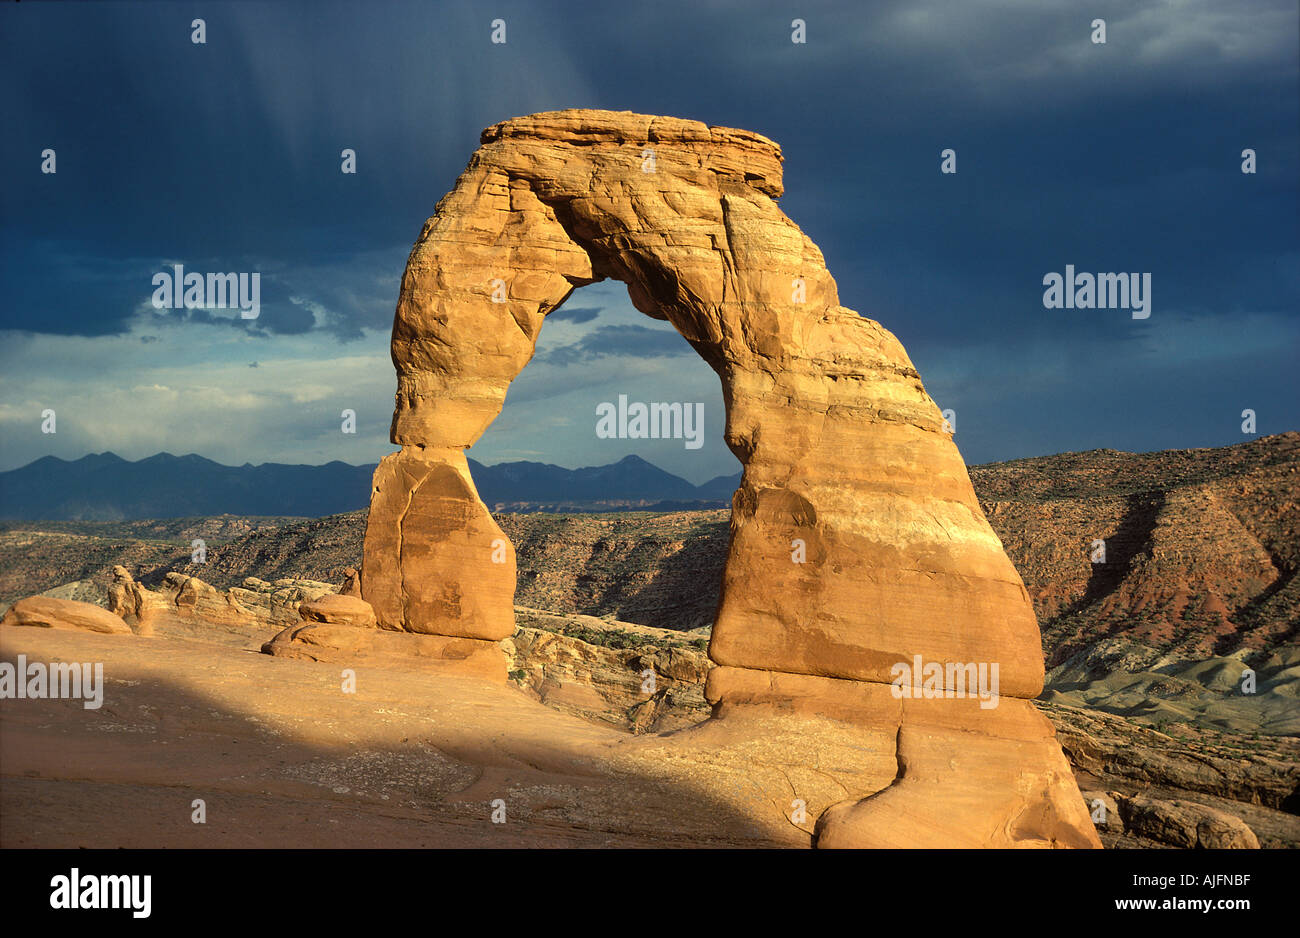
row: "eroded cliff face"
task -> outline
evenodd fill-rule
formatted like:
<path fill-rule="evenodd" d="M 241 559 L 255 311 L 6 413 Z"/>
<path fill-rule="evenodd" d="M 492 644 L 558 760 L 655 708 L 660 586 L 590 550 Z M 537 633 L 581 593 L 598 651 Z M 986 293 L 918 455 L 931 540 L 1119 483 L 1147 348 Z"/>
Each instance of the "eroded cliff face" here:
<path fill-rule="evenodd" d="M 672 323 L 719 375 L 727 408 L 726 441 L 746 468 L 732 507 L 731 540 L 710 652 L 716 664 L 706 690 L 718 716 L 804 710 L 859 722 L 895 741 L 868 774 L 896 778 L 885 792 L 825 814 L 821 839 L 830 844 L 1097 844 L 1049 723 L 1027 704 L 1043 686 L 1043 662 L 1037 624 L 1023 584 L 981 511 L 959 452 L 901 345 L 884 327 L 843 307 L 819 249 L 776 205 L 782 189 L 780 148 L 758 134 L 671 118 L 578 109 L 533 115 L 489 127 L 464 173 L 424 227 L 407 263 L 394 323 L 391 353 L 399 379 L 391 437 L 403 450 L 386 458 L 375 473 L 360 589 L 383 629 L 493 643 L 513 633 L 514 551 L 475 491 L 464 454 L 501 410 L 509 384 L 531 358 L 544 318 L 580 286 L 611 277 L 624 282 L 637 309 Z M 900 700 L 891 692 L 895 664 L 922 662 L 998 665 L 1001 704 L 985 709 L 975 700 Z"/>

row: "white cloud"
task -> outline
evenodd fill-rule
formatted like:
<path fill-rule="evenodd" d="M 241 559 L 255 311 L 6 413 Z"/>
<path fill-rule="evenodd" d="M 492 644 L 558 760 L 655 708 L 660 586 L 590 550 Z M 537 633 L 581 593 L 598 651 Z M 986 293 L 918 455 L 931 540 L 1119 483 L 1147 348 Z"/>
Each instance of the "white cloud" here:
<path fill-rule="evenodd" d="M 160 322 L 151 308 L 144 308 L 127 334 L 96 337 L 11 334 L 5 387 L 0 392 L 0 433 L 5 441 L 0 469 L 13 468 L 50 453 L 70 460 L 92 452 L 111 451 L 132 460 L 163 452 L 198 454 L 228 464 L 267 462 L 321 463 L 336 459 L 357 465 L 377 461 L 393 449 L 387 438 L 396 384 L 385 330 L 367 330 L 359 340 L 344 343 L 328 333 L 256 336 L 227 323 Z M 640 325 L 654 332 L 673 329 L 632 309 L 622 283 L 610 282 L 583 288 L 569 301 L 578 306 L 600 306 L 601 313 L 583 324 L 557 318 L 543 326 L 537 357 L 510 387 L 504 411 L 470 455 L 484 463 L 530 458 L 572 467 L 610 463 L 632 452 L 696 482 L 739 469 L 722 442 L 723 414 L 719 379 L 698 356 L 644 357 L 634 354 L 606 354 L 564 367 L 541 360 L 547 351 L 578 343 L 602 327 Z M 615 441 L 595 438 L 595 406 L 622 393 L 632 400 L 705 402 L 705 448 L 687 451 L 680 441 Z M 57 434 L 40 433 L 40 414 L 47 406 L 57 410 Z M 341 433 L 341 411 L 346 408 L 357 412 L 357 435 Z"/>

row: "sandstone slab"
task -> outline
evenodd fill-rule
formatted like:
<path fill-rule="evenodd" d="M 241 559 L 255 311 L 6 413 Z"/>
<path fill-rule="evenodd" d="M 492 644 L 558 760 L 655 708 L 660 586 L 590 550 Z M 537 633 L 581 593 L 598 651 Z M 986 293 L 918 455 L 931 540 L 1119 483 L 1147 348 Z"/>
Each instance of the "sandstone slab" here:
<path fill-rule="evenodd" d="M 348 595 L 330 594 L 315 600 L 303 602 L 298 607 L 299 614 L 303 621 L 336 625 L 349 625 L 362 628 L 372 628 L 376 626 L 375 614 L 370 604 L 356 596 Z"/>
<path fill-rule="evenodd" d="M 501 683 L 506 681 L 505 659 L 497 642 L 433 635 L 397 633 L 373 628 L 321 623 L 309 623 L 285 629 L 260 648 L 264 654 L 346 665 L 371 665 L 377 667 L 415 668 L 433 671 L 445 671 Z"/>
<path fill-rule="evenodd" d="M 1 626 L 26 627 L 93 632 L 105 634 L 133 634 L 129 625 L 119 616 L 101 607 L 89 603 L 38 596 L 18 600 L 10 607 L 0 621 Z"/>
<path fill-rule="evenodd" d="M 724 719 L 755 710 L 819 716 L 880 730 L 890 738 L 896 771 L 891 782 L 864 799 L 850 799 L 829 807 L 816 823 L 817 846 L 826 848 L 1099 847 L 1101 842 L 1080 803 L 1077 786 L 1050 724 L 1026 699 L 1002 698 L 996 708 L 981 708 L 979 699 L 902 699 L 886 684 L 723 667 L 709 672 L 705 695 L 717 704 L 716 714 Z"/>

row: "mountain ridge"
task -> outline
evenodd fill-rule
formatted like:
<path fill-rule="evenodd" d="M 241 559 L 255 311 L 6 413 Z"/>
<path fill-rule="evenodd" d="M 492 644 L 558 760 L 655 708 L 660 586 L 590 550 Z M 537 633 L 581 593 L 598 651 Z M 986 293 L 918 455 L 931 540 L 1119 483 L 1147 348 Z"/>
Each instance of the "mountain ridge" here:
<path fill-rule="evenodd" d="M 0 519 L 16 521 L 125 521 L 219 515 L 320 517 L 366 508 L 375 464 L 354 465 L 337 460 L 322 464 L 259 463 L 229 466 L 193 453 L 178 456 L 164 451 L 131 462 L 109 450 L 69 460 L 49 454 L 21 467 L 0 473 Z M 483 501 L 496 511 L 562 511 L 673 510 L 728 507 L 741 475 L 718 476 L 699 486 L 660 468 L 633 453 L 611 464 L 571 469 L 534 461 L 513 461 L 490 465 L 468 460 Z"/>
<path fill-rule="evenodd" d="M 0 521 L 132 521 L 220 515 L 317 518 L 367 508 L 374 464 L 355 465 L 336 460 L 321 464 L 260 463 L 229 466 L 193 453 L 178 456 L 164 451 L 133 462 L 107 450 L 70 460 L 49 454 L 17 469 L 0 472 Z M 595 512 L 637 510 L 665 511 L 728 508 L 741 474 L 719 475 L 697 486 L 631 453 L 612 463 L 573 469 L 525 459 L 488 465 L 468 459 L 481 499 L 495 512 Z M 1056 486 L 1106 487 L 1112 495 L 1138 499 L 1153 488 L 1148 468 L 1159 464 L 1162 484 L 1206 483 L 1234 472 L 1242 461 L 1262 458 L 1265 466 L 1290 459 L 1300 435 L 1293 430 L 1227 446 L 1134 453 L 1106 448 L 1016 459 L 968 467 L 988 514 L 993 501 L 1032 501 L 1048 473 Z"/>

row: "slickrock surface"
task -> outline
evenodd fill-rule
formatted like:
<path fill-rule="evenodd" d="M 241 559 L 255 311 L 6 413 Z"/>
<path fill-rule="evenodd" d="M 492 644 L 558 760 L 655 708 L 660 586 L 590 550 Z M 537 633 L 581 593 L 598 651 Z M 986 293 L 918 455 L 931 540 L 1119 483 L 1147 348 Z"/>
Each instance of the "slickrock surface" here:
<path fill-rule="evenodd" d="M 943 749 L 962 750 L 971 740 L 940 725 L 925 730 L 931 751 L 860 724 L 873 710 L 873 684 L 839 681 L 840 695 L 812 696 L 821 679 L 792 675 L 779 678 L 786 705 L 770 707 L 773 688 L 764 686 L 768 706 L 749 709 L 735 687 L 721 720 L 710 720 L 703 685 L 708 674 L 727 672 L 713 667 L 698 645 L 704 640 L 688 634 L 588 616 L 561 616 L 517 606 L 518 632 L 500 644 L 511 660 L 511 685 L 552 709 L 635 733 L 659 733 L 703 723 L 722 727 L 731 747 L 743 744 L 751 732 L 764 737 L 754 757 L 780 761 L 787 776 L 794 766 L 819 773 L 832 764 L 844 794 L 885 786 L 905 755 L 911 778 L 923 782 L 925 763 L 947 770 Z M 1199 840 L 1223 846 L 1251 846 L 1249 838 L 1231 833 L 1249 830 L 1264 847 L 1286 847 L 1300 843 L 1300 820 L 1293 814 L 1299 767 L 1294 740 L 1235 737 L 1205 730 L 1192 738 L 1173 738 L 1106 714 L 1040 703 L 1036 705 L 1052 718 L 1082 787 L 1086 812 L 1100 792 L 1109 815 L 1097 828 L 1107 847 L 1180 847 Z M 367 677 L 379 672 L 416 672 L 437 681 L 441 693 L 462 694 L 476 707 L 482 698 L 465 676 L 474 673 L 500 683 L 501 655 L 494 643 L 304 622 L 265 649 L 287 659 L 277 680 L 286 695 L 277 706 L 322 706 L 310 693 L 302 695 L 296 669 L 325 662 Z M 158 832 L 157 798 L 149 795 L 158 766 L 150 760 L 129 787 L 104 786 L 140 758 L 132 747 L 113 744 L 96 749 L 93 760 L 78 762 L 77 782 L 55 771 L 32 778 L 15 776 L 20 760 L 6 763 L 0 799 L 15 791 L 25 813 L 39 800 L 37 815 L 58 828 L 110 801 L 124 813 L 120 824 L 100 822 L 92 832 L 95 845 L 141 843 L 139 831 Z M 275 624 L 265 617 L 250 625 L 203 623 L 202 619 L 162 616 L 146 650 L 129 652 L 147 659 L 154 677 L 135 697 L 141 714 L 173 709 L 172 686 L 223 667 L 227 651 L 251 652 Z M 252 838 L 250 816 L 272 844 L 286 846 L 316 842 L 317 833 L 283 822 L 269 823 L 257 794 L 248 789 L 221 795 L 229 816 L 221 837 Z M 781 807 L 752 780 L 723 772 L 708 783 L 739 810 Z M 355 824 L 356 816 L 323 791 L 280 804 L 304 817 L 328 816 L 328 824 Z M 372 753 L 347 757 L 386 790 L 397 786 L 414 763 Z M 662 812 L 637 828 L 654 842 L 714 844 L 723 830 L 679 832 Z M 1136 796 L 1156 803 L 1151 819 L 1126 832 L 1120 805 Z M 701 732 L 646 742 L 658 755 L 682 765 L 695 757 L 676 749 L 673 740 L 716 738 Z M 82 711 L 67 710 L 68 726 L 84 720 L 124 741 L 148 728 L 111 721 L 102 726 Z M 437 645 L 483 645 L 476 660 L 462 662 L 449 674 Z M 40 654 L 42 629 L 14 629 L 8 650 Z M 192 766 L 174 768 L 188 784 L 223 787 L 202 773 L 217 768 L 198 758 Z M 496 718 L 513 721 L 515 709 L 491 702 L 492 713 L 480 715 L 479 731 L 490 734 Z M 33 716 L 43 729 L 26 742 L 32 747 L 64 745 L 58 735 L 48 738 L 49 714 Z M 199 712 L 193 725 L 182 712 L 173 732 L 209 732 Z M 942 833 L 925 831 L 923 819 L 905 840 L 919 844 Z M 564 805 L 565 815 L 577 825 L 593 819 L 577 805 Z M 530 826 L 519 842 L 549 842 L 550 833 Z M 337 832 L 349 843 L 368 843 L 367 834 L 354 828 Z M 434 808 L 433 830 L 441 830 L 448 817 L 446 805 Z M 237 736 L 209 741 L 214 750 L 250 740 Z M 567 733 L 567 724 L 549 724 L 541 717 L 542 733 Z M 241 697 L 242 669 L 231 678 L 232 699 Z M 157 843 L 189 842 L 172 828 Z M 252 702 L 251 726 L 265 726 L 265 717 Z M 833 740 L 859 737 L 836 757 Z M 1201 815 L 1228 818 L 1223 824 L 1199 825 Z M 0 821 L 0 846 L 12 842 L 3 832 L 17 829 Z M 851 798 L 827 818 L 846 813 L 857 802 Z M 879 829 L 868 826 L 866 836 L 883 845 Z M 647 690 L 643 674 L 653 669 L 657 683 Z M 274 772 L 275 759 L 258 771 L 258 779 Z M 946 843 L 974 843 L 969 834 L 960 834 Z M 433 643 L 433 658 L 418 654 L 425 643 Z M 759 721 L 745 721 L 746 710 L 763 715 Z M 77 652 L 98 659 L 101 651 L 93 648 Z M 109 681 L 136 687 L 135 677 Z M 599 836 L 597 831 L 574 832 L 580 838 Z M 881 722 L 897 721 L 898 713 L 886 713 Z M 1172 821 L 1197 817 L 1192 827 Z M 836 804 L 835 790 L 820 796 Z M 805 812 L 824 803 L 807 801 Z M 5 718 L 18 715 L 11 704 Z M 304 629 L 297 642 L 287 638 Z M 422 772 L 438 767 L 423 762 Z"/>
<path fill-rule="evenodd" d="M 809 846 L 815 819 L 827 804 L 886 785 L 895 771 L 888 734 L 807 715 L 768 713 L 753 722 L 713 721 L 666 736 L 636 736 L 558 712 L 501 683 L 429 670 L 408 657 L 405 668 L 354 661 L 355 693 L 345 692 L 339 664 L 274 658 L 210 640 L 181 637 L 164 623 L 156 636 L 131 639 L 44 629 L 0 629 L 0 659 L 103 661 L 106 686 L 102 708 L 86 711 L 77 700 L 9 700 L 0 711 L 0 847 L 312 847 Z M 206 800 L 207 824 L 191 823 L 194 798 Z M 505 801 L 506 823 L 492 823 L 493 800 Z M 886 770 L 875 776 L 861 771 L 878 754 Z M 351 628 L 353 633 L 394 634 Z"/>
<path fill-rule="evenodd" d="M 403 667 L 418 665 L 432 671 L 451 671 L 457 674 L 474 676 L 498 683 L 506 682 L 506 669 L 500 647 L 494 642 L 434 635 L 411 634 L 344 624 L 309 623 L 287 628 L 261 647 L 263 653 L 278 657 L 376 667 L 390 666 Z"/>
<path fill-rule="evenodd" d="M 858 767 L 863 778 L 880 778 L 887 790 L 864 802 L 852 795 L 819 823 L 820 838 L 831 845 L 938 844 L 959 834 L 970 845 L 1099 846 L 1049 724 L 1024 702 L 1042 689 L 1043 667 L 1038 628 L 1027 592 L 982 512 L 959 453 L 900 343 L 880 325 L 842 306 L 820 251 L 775 204 L 782 191 L 780 147 L 758 134 L 671 118 L 600 111 L 561 111 L 510 120 L 486 129 L 468 167 L 426 224 L 408 260 L 394 322 L 391 352 L 399 380 L 391 437 L 403 450 L 382 460 L 374 476 L 360 588 L 384 629 L 495 642 L 514 633 L 515 551 L 476 493 L 464 454 L 501 410 L 509 384 L 531 358 L 544 318 L 580 286 L 612 277 L 624 281 L 636 308 L 672 323 L 720 376 L 727 406 L 726 441 L 746 468 L 733 502 L 730 544 L 709 655 L 717 665 L 706 691 L 720 718 L 690 732 L 706 734 L 784 714 L 832 711 L 886 739 L 888 745 Z M 890 697 L 891 668 L 918 655 L 926 662 L 997 663 L 1004 706 L 996 711 Z"/>

